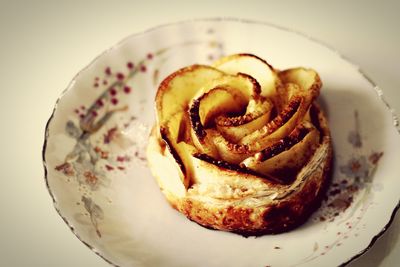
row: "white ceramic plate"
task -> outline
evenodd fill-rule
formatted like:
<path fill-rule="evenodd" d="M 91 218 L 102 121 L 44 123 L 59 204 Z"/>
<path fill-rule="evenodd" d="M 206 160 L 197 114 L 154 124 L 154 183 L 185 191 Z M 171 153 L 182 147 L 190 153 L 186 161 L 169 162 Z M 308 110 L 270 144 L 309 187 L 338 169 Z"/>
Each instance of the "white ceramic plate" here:
<path fill-rule="evenodd" d="M 367 250 L 389 225 L 399 205 L 398 180 L 398 164 L 400 143 L 398 122 L 381 96 L 381 91 L 355 66 L 349 63 L 334 51 L 319 43 L 298 33 L 267 24 L 229 19 L 210 19 L 166 25 L 129 37 L 104 53 L 76 76 L 58 101 L 46 128 L 46 137 L 43 153 L 47 184 L 56 209 L 78 238 L 111 264 L 122 266 L 335 266 L 347 263 Z M 335 161 L 333 180 L 328 196 L 323 205 L 306 224 L 288 233 L 245 238 L 236 234 L 208 230 L 188 220 L 169 206 L 162 195 L 146 164 L 144 151 L 150 127 L 154 122 L 154 96 L 160 80 L 177 69 L 195 63 L 208 64 L 221 56 L 239 52 L 256 54 L 277 68 L 282 69 L 298 66 L 312 67 L 318 71 L 324 84 L 319 101 L 328 115 L 334 143 Z"/>

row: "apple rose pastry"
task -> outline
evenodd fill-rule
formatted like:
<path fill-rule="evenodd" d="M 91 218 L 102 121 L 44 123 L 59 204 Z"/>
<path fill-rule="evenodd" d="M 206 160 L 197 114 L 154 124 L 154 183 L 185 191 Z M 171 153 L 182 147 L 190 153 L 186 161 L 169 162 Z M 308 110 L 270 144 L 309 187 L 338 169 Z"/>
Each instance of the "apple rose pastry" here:
<path fill-rule="evenodd" d="M 194 65 L 180 69 L 163 80 L 156 95 L 157 122 L 152 131 L 147 150 L 149 165 L 163 193 L 171 205 L 190 219 L 208 228 L 234 232 L 244 235 L 259 235 L 286 231 L 304 222 L 320 204 L 326 186 L 331 165 L 332 151 L 331 141 L 327 120 L 315 101 L 319 94 L 322 84 L 318 74 L 312 69 L 296 68 L 279 71 L 260 58 L 249 54 L 238 54 L 222 58 L 212 66 Z"/>

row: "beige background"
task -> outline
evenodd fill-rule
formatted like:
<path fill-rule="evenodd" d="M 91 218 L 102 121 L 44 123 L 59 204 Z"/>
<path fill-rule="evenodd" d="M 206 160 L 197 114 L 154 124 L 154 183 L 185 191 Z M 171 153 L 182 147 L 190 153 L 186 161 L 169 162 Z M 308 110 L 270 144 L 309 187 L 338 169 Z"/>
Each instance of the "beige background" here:
<path fill-rule="evenodd" d="M 73 235 L 54 209 L 44 182 L 41 155 L 45 123 L 50 115 L 57 98 L 75 74 L 100 53 L 126 36 L 160 24 L 201 17 L 234 17 L 264 21 L 295 29 L 314 37 L 335 48 L 353 62 L 360 66 L 378 84 L 382 87 L 389 103 L 400 113 L 400 65 L 399 2 L 393 1 L 231 1 L 126 1 L 71 1 L 0 1 L 0 74 L 1 80 L 0 97 L 1 141 L 0 218 L 0 266 L 109 266 L 104 261 L 89 250 Z M 349 266 L 396 266 L 400 260 L 400 214 L 389 229 L 364 256 Z"/>

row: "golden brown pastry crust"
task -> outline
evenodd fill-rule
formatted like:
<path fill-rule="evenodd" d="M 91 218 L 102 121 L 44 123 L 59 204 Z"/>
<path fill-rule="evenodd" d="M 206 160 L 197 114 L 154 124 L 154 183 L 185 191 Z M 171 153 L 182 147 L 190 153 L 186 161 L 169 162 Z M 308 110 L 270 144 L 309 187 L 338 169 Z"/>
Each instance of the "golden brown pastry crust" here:
<path fill-rule="evenodd" d="M 296 191 L 288 197 L 260 206 L 221 205 L 211 202 L 201 200 L 194 195 L 188 194 L 182 197 L 178 197 L 162 189 L 167 199 L 171 206 L 185 215 L 191 220 L 203 226 L 208 228 L 233 232 L 246 236 L 252 235 L 275 234 L 287 231 L 296 227 L 305 222 L 314 211 L 319 207 L 330 180 L 330 175 L 332 163 L 332 146 L 330 132 L 326 118 L 319 106 L 314 104 L 314 111 L 317 115 L 319 127 L 322 137 L 321 146 L 326 146 L 326 156 L 318 169 L 311 174 L 305 181 L 301 190 Z M 150 161 L 150 166 L 157 163 L 151 161 L 153 153 L 163 154 L 163 148 L 162 141 L 158 139 L 156 132 L 153 128 L 151 136 L 151 145 L 148 146 L 148 157 Z M 160 173 L 152 173 L 159 180 Z"/>

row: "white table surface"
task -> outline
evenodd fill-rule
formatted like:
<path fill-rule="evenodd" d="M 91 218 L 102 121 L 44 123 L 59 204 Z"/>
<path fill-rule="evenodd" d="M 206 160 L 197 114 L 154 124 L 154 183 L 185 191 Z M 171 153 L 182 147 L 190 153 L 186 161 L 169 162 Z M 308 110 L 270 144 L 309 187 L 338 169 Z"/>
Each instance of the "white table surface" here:
<path fill-rule="evenodd" d="M 0 1 L 0 77 L 3 82 L 0 90 L 1 142 L 1 159 L 2 173 L 0 181 L 0 266 L 109 266 L 106 262 L 89 250 L 73 235 L 54 209 L 43 179 L 44 173 L 41 160 L 41 152 L 46 122 L 51 113 L 57 98 L 75 74 L 100 53 L 126 36 L 160 24 L 202 17 L 232 17 L 271 22 L 275 24 L 294 29 L 316 38 L 333 47 L 363 69 L 383 90 L 389 103 L 400 115 L 400 1 L 273 1 L 150 1 L 75 1 Z M 366 254 L 348 266 L 399 266 L 400 256 L 400 215 L 396 216 L 389 229 Z"/>

